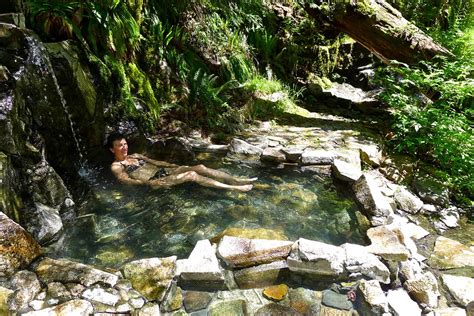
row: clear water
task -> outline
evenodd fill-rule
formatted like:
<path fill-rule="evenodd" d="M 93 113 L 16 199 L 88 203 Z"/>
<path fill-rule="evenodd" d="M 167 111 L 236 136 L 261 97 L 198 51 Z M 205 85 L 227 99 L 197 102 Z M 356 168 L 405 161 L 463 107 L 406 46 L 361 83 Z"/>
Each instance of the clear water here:
<path fill-rule="evenodd" d="M 360 232 L 355 214 L 357 207 L 353 200 L 333 184 L 330 178 L 323 180 L 307 173 L 303 173 L 297 168 L 273 169 L 269 167 L 253 167 L 219 160 L 203 162 L 207 165 L 239 176 L 260 177 L 254 189 L 247 193 L 240 193 L 201 187 L 195 184 L 185 184 L 167 189 L 153 189 L 141 186 L 126 186 L 107 179 L 103 174 L 89 175 L 94 191 L 81 207 L 79 217 L 67 227 L 64 239 L 50 249 L 51 255 L 66 257 L 101 266 L 119 266 L 123 263 L 134 259 L 175 255 L 179 258 L 187 258 L 197 240 L 210 239 L 228 228 L 265 229 L 269 237 L 296 240 L 301 237 L 338 245 L 347 242 L 364 244 L 364 235 Z"/>

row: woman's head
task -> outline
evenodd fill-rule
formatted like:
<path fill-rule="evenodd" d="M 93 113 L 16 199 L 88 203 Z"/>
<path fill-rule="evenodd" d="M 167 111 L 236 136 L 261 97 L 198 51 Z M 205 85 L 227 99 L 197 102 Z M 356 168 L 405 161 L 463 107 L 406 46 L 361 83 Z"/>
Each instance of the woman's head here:
<path fill-rule="evenodd" d="M 107 139 L 107 146 L 109 149 L 114 155 L 116 160 L 122 160 L 126 158 L 128 154 L 128 145 L 126 140 L 123 134 L 114 132 L 109 135 Z"/>

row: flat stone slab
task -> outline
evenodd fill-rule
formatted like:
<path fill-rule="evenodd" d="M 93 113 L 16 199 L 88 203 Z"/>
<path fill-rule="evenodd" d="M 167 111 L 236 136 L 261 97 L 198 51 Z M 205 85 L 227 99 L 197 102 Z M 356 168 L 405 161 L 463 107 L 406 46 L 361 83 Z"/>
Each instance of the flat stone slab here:
<path fill-rule="evenodd" d="M 226 264 L 232 267 L 246 267 L 285 259 L 289 255 L 293 242 L 289 241 L 268 240 L 260 239 L 250 239 L 226 236 L 224 236 L 219 244 L 217 251 L 219 257 L 224 260 Z"/>
<path fill-rule="evenodd" d="M 63 259 L 57 260 L 49 258 L 45 258 L 40 262 L 35 271 L 37 274 L 40 280 L 46 283 L 55 282 L 70 283 L 79 283 L 87 287 L 100 282 L 108 285 L 112 287 L 118 282 L 118 276 L 92 267 L 87 265 Z"/>
<path fill-rule="evenodd" d="M 193 291 L 186 291 L 183 296 L 183 300 L 184 306 L 187 312 L 191 312 L 204 309 L 206 308 L 212 299 L 212 295 L 211 294 L 207 292 Z"/>
<path fill-rule="evenodd" d="M 234 271 L 234 278 L 240 289 L 244 289 L 255 288 L 278 284 L 283 282 L 288 279 L 289 275 L 288 263 L 284 260 L 282 261 L 278 261 L 267 264 L 264 264 L 248 268 L 238 270 Z"/>
<path fill-rule="evenodd" d="M 206 286 L 210 289 L 219 289 L 224 287 L 224 275 L 217 258 L 215 248 L 210 244 L 209 240 L 199 240 L 196 244 L 188 259 L 178 260 L 177 265 L 178 267 L 176 273 L 179 277 L 183 287 L 190 288 L 206 288 Z"/>
<path fill-rule="evenodd" d="M 279 163 L 286 161 L 286 157 L 284 153 L 279 149 L 281 148 L 274 147 L 276 148 L 270 147 L 264 149 L 261 156 L 261 160 L 270 162 Z"/>
<path fill-rule="evenodd" d="M 330 151 L 322 150 L 306 149 L 301 155 L 300 161 L 302 165 L 323 165 L 332 164 L 334 161 L 336 157 L 338 157 L 337 153 Z"/>
<path fill-rule="evenodd" d="M 458 268 L 464 268 L 468 267 L 474 270 L 474 251 L 470 248 L 464 245 L 457 241 L 441 236 L 439 236 L 436 240 L 434 249 L 428 263 L 432 267 L 444 270 Z"/>
<path fill-rule="evenodd" d="M 444 274 L 442 278 L 444 284 L 452 295 L 460 305 L 466 307 L 469 302 L 474 301 L 474 278 Z"/>
<path fill-rule="evenodd" d="M 336 178 L 347 182 L 354 182 L 358 180 L 362 175 L 361 167 L 360 164 L 356 164 L 347 162 L 340 159 L 335 159 L 333 165 L 333 173 Z"/>
<path fill-rule="evenodd" d="M 344 272 L 344 262 L 346 257 L 344 249 L 332 245 L 300 238 L 294 245 L 290 255 L 287 260 L 290 271 L 306 273 L 313 275 L 330 276 L 338 276 Z"/>
<path fill-rule="evenodd" d="M 155 258 L 143 259 L 130 262 L 121 267 L 121 270 L 125 278 L 130 280 L 133 287 L 136 290 L 142 295 L 149 300 L 155 300 L 162 301 L 167 291 L 168 290 L 175 275 L 176 269 L 176 256 L 172 256 L 165 258 Z"/>
<path fill-rule="evenodd" d="M 378 227 L 371 228 L 367 231 L 367 235 L 371 241 L 371 245 L 366 247 L 368 251 L 374 254 L 378 255 L 387 260 L 404 261 L 411 257 L 409 250 L 400 242 L 400 236 L 393 231 L 389 229 L 385 226 L 380 226 Z"/>

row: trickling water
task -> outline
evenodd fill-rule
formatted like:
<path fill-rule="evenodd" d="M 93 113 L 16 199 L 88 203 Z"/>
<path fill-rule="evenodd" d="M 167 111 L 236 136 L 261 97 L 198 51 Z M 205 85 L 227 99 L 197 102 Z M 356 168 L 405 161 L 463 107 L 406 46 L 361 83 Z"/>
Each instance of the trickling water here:
<path fill-rule="evenodd" d="M 54 84 L 57 93 L 59 97 L 62 108 L 65 114 L 72 134 L 75 146 L 79 156 L 79 162 L 82 167 L 85 164 L 84 157 L 80 146 L 81 142 L 80 136 L 76 133 L 73 122 L 71 114 L 68 109 L 66 99 L 65 101 L 64 95 L 60 87 L 56 76 L 47 52 L 40 42 L 30 36 L 26 36 L 27 41 L 30 54 L 27 61 L 35 65 L 39 68 L 40 75 L 46 76 L 46 75 L 50 74 Z M 44 98 L 47 100 L 47 97 Z"/>

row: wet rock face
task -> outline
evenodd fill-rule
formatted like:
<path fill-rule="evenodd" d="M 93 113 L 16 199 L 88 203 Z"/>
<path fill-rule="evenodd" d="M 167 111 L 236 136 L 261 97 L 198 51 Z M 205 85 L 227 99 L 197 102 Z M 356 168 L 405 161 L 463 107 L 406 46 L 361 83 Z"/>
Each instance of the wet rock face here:
<path fill-rule="evenodd" d="M 21 227 L 10 219 L 4 214 L 0 212 L 0 279 L 11 276 L 16 270 L 27 267 L 31 262 L 42 254 L 41 246 L 32 238 L 32 236 Z"/>

